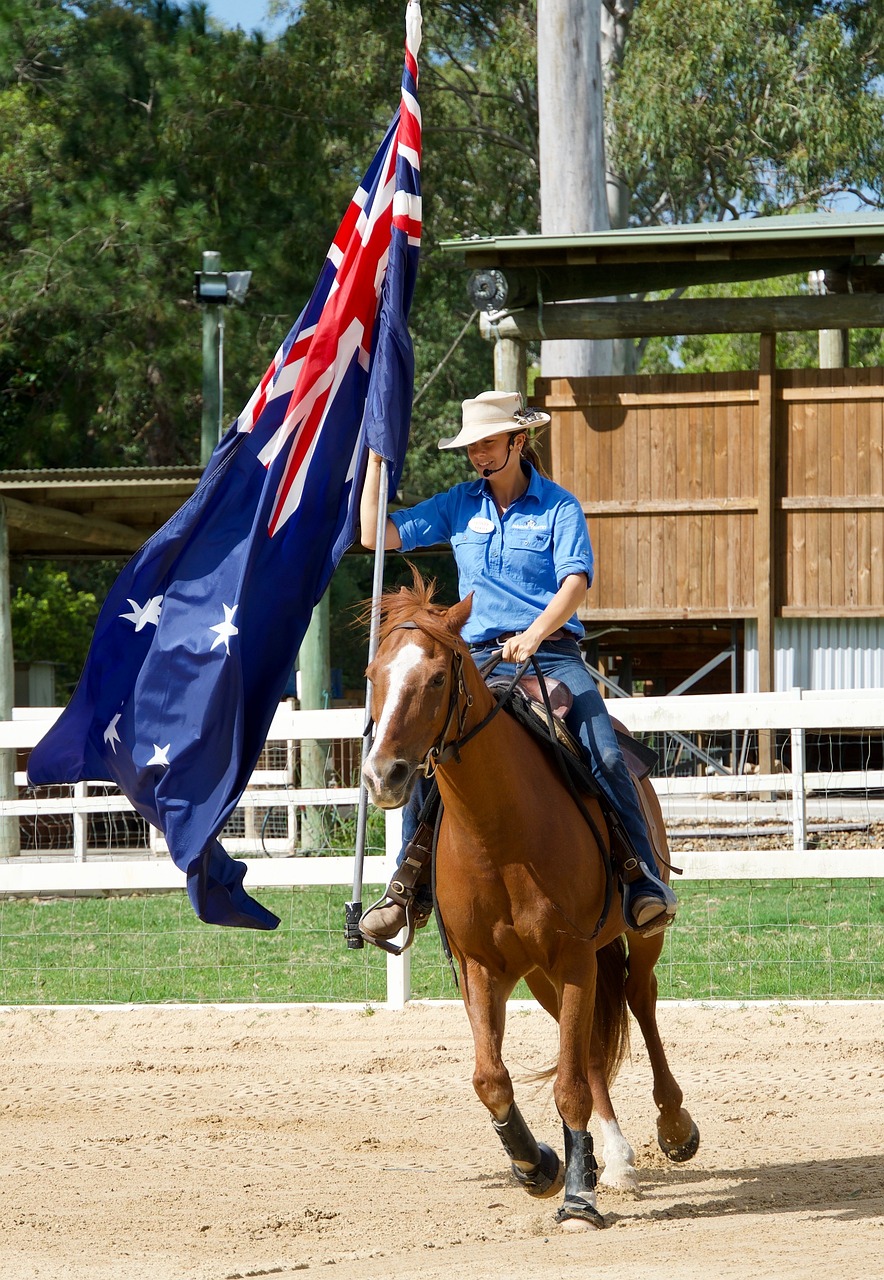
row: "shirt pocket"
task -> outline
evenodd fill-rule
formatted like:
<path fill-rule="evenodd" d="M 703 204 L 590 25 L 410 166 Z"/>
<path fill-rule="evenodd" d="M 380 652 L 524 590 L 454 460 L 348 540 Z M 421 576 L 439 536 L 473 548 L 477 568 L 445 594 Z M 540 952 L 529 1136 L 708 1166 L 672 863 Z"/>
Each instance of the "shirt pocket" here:
<path fill-rule="evenodd" d="M 552 553 L 552 535 L 550 530 L 526 528 L 513 530 L 508 537 L 504 562 L 505 570 L 521 582 L 546 589 L 555 581 L 555 574 Z"/>
<path fill-rule="evenodd" d="M 450 540 L 458 571 L 459 582 L 462 597 L 483 574 L 487 568 L 489 551 L 493 535 L 491 531 L 487 534 L 468 529 L 452 535 Z"/>

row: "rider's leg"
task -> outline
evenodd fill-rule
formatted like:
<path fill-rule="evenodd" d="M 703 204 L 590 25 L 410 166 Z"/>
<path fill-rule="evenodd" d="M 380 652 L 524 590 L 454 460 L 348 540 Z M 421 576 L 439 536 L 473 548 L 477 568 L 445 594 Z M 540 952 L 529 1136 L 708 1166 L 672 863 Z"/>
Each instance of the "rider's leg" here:
<path fill-rule="evenodd" d="M 429 881 L 432 828 L 421 824 L 420 815 L 428 797 L 431 785 L 429 780 L 422 776 L 417 779 L 410 798 L 403 810 L 403 844 L 397 859 L 397 869 L 381 900 L 364 913 L 360 922 L 360 931 L 368 941 L 390 941 L 406 926 L 409 900 L 413 902 L 412 910 L 415 928 L 424 927 L 432 913 L 432 891 Z"/>
<path fill-rule="evenodd" d="M 639 876 L 624 887 L 624 914 L 628 926 L 647 932 L 656 932 L 654 925 L 664 929 L 674 916 L 677 904 L 675 894 L 661 879 L 633 783 L 623 758 L 610 717 L 593 678 L 572 641 L 547 643 L 536 655 L 542 671 L 563 680 L 574 695 L 574 704 L 565 721 L 584 747 L 597 783 L 622 822 L 627 838 L 639 862 Z"/>

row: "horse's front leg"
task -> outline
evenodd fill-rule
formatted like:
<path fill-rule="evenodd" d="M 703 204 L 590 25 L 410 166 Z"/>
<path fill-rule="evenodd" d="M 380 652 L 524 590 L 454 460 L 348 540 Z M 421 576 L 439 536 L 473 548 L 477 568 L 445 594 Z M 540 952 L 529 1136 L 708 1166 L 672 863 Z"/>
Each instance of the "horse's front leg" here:
<path fill-rule="evenodd" d="M 502 1046 L 505 1024 L 506 1002 L 513 985 L 508 987 L 476 962 L 460 957 L 463 996 L 474 1039 L 475 1057 L 473 1084 L 479 1098 L 490 1112 L 493 1126 L 511 1161 L 514 1175 L 527 1192 L 534 1197 L 545 1198 L 558 1194 L 564 1182 L 564 1173 L 557 1154 L 545 1144 L 537 1142 L 515 1103 L 511 1078 L 502 1058 Z"/>
<path fill-rule="evenodd" d="M 594 1018 L 587 1074 L 592 1096 L 592 1110 L 601 1131 L 604 1167 L 598 1179 L 601 1184 L 618 1190 L 635 1191 L 638 1187 L 638 1177 L 635 1167 L 635 1155 L 633 1149 L 623 1134 L 617 1120 L 609 1090 L 605 1052 L 598 1029 L 598 1019 Z M 537 969 L 525 977 L 530 990 L 542 1007 L 557 1021 L 559 1017 L 559 1001 L 557 992 L 545 975 Z"/>
<path fill-rule="evenodd" d="M 601 1228 L 606 1224 L 596 1206 L 597 1165 L 593 1150 L 593 1141 L 588 1127 L 592 1109 L 592 1092 L 589 1073 L 597 968 L 595 954 L 587 947 L 578 947 L 571 955 L 561 988 L 559 1056 L 554 1095 L 564 1128 L 566 1168 L 564 1203 L 555 1216 L 558 1222 L 571 1229 L 580 1229 L 586 1225 Z"/>

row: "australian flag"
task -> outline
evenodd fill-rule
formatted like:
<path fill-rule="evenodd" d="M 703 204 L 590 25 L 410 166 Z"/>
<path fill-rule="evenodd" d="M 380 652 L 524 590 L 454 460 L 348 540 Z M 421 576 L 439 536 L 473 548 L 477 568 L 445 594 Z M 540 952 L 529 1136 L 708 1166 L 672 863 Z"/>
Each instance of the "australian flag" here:
<path fill-rule="evenodd" d="M 406 324 L 416 277 L 421 228 L 420 166 L 421 120 L 416 94 L 421 7 L 411 0 L 406 14 L 406 48 L 400 107 L 334 238 L 312 296 L 241 415 L 220 442 L 193 496 L 140 550 L 121 573 L 102 608 L 80 682 L 67 709 L 31 753 L 28 770 L 32 785 L 105 779 L 118 785 L 142 816 L 163 831 L 175 863 L 186 873 L 189 896 L 200 919 L 211 923 L 272 930 L 280 921 L 243 890 L 245 863 L 231 859 L 217 839 L 251 776 L 311 617 L 341 556 L 354 539 L 367 447 L 388 460 L 392 487 L 399 481 L 407 442 L 413 389 L 413 352 Z"/>

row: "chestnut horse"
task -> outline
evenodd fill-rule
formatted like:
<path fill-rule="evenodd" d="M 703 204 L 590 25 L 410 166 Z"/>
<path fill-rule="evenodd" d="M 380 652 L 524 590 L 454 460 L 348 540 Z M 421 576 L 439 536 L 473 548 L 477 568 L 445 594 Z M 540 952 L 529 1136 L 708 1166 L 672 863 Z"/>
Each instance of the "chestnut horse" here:
<path fill-rule="evenodd" d="M 628 1047 L 628 1006 L 639 1023 L 651 1060 L 660 1147 L 675 1162 L 692 1158 L 700 1138 L 668 1066 L 657 1028 L 654 967 L 662 949 L 662 934 L 645 939 L 630 933 L 628 965 L 618 893 L 599 932 L 606 894 L 606 872 L 598 844 L 547 750 L 507 713 L 491 715 L 496 704 L 459 634 L 471 608 L 471 597 L 448 609 L 433 603 L 433 590 L 415 574 L 415 587 L 383 595 L 379 646 L 369 669 L 375 737 L 364 767 L 364 782 L 375 804 L 384 809 L 402 806 L 420 773 L 434 770 L 444 805 L 436 856 L 436 899 L 458 969 L 475 1045 L 474 1085 L 511 1160 L 514 1175 L 532 1196 L 549 1197 L 565 1192 L 556 1220 L 576 1226 L 605 1224 L 596 1207 L 596 1165 L 588 1122 L 595 1109 L 603 1136 L 604 1183 L 625 1188 L 637 1186 L 633 1154 L 618 1125 L 607 1089 Z M 502 1053 L 507 999 L 522 977 L 541 1006 L 559 1023 L 559 1052 L 554 1074 L 554 1099 L 564 1126 L 565 1170 L 554 1151 L 535 1140 L 515 1104 L 513 1087 Z M 607 831 L 597 803 L 586 797 L 597 831 Z M 651 784 L 646 789 L 661 831 L 663 822 Z"/>

